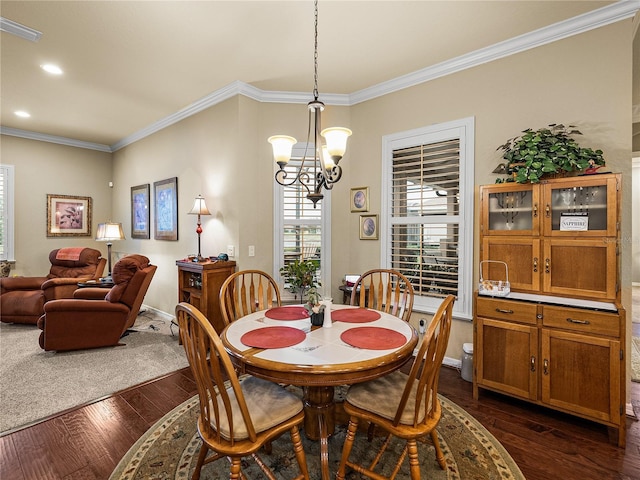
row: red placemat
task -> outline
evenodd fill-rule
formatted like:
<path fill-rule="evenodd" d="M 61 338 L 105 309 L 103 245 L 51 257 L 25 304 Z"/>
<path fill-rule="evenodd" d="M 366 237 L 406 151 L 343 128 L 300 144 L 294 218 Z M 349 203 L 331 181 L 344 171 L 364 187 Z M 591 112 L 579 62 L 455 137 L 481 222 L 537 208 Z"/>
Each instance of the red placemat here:
<path fill-rule="evenodd" d="M 398 348 L 406 343 L 406 337 L 402 334 L 396 331 L 387 328 L 377 327 L 356 327 L 343 332 L 340 338 L 346 343 L 355 347 L 374 350 L 382 350 Z"/>
<path fill-rule="evenodd" d="M 363 308 L 350 308 L 331 311 L 331 316 L 333 321 L 340 321 L 350 323 L 365 323 L 377 320 L 381 317 L 380 313 L 374 310 L 370 310 Z"/>
<path fill-rule="evenodd" d="M 287 306 L 283 307 L 275 307 L 270 309 L 265 312 L 265 316 L 272 319 L 281 320 L 298 320 L 308 318 L 309 314 L 305 307 L 301 306 Z"/>
<path fill-rule="evenodd" d="M 282 348 L 291 346 L 301 342 L 306 338 L 306 334 L 302 330 L 291 327 L 281 326 L 274 326 L 256 329 L 246 333 L 241 338 L 241 342 L 248 346 L 262 348 Z"/>

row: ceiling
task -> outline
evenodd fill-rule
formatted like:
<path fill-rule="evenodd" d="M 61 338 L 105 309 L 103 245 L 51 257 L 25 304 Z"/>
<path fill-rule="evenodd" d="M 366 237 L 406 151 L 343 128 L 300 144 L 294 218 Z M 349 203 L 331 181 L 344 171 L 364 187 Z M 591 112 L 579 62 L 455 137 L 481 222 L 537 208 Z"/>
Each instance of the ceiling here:
<path fill-rule="evenodd" d="M 118 143 L 220 91 L 237 82 L 265 92 L 296 92 L 310 96 L 313 86 L 313 1 L 13 1 L 1 0 L 0 16 L 43 33 L 39 41 L 33 42 L 1 32 L 1 126 L 6 128 L 73 139 L 112 147 Z M 319 0 L 318 66 L 320 100 L 327 94 L 343 94 L 346 98 L 401 77 L 538 29 L 616 3 L 609 1 L 347 1 Z M 46 62 L 57 63 L 65 72 L 60 77 L 47 74 L 38 67 Z M 32 116 L 25 120 L 14 115 L 15 110 L 27 110 Z"/>

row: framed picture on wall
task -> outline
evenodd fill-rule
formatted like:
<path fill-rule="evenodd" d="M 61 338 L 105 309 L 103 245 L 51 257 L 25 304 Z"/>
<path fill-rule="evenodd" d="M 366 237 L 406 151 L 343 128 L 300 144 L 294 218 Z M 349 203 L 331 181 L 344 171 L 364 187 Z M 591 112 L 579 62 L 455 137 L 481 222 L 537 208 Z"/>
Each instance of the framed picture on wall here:
<path fill-rule="evenodd" d="M 150 239 L 150 184 L 144 184 L 132 187 L 131 188 L 131 237 L 138 239 Z"/>
<path fill-rule="evenodd" d="M 162 181 L 154 182 L 154 238 L 158 240 L 178 241 L 178 192 L 177 177 L 173 177 Z"/>
<path fill-rule="evenodd" d="M 360 215 L 360 240 L 378 240 L 378 215 Z"/>
<path fill-rule="evenodd" d="M 350 190 L 351 193 L 350 198 L 351 212 L 369 212 L 369 191 L 368 187 L 355 187 Z"/>
<path fill-rule="evenodd" d="M 92 201 L 91 197 L 63 195 L 47 194 L 47 237 L 72 237 L 91 236 Z"/>

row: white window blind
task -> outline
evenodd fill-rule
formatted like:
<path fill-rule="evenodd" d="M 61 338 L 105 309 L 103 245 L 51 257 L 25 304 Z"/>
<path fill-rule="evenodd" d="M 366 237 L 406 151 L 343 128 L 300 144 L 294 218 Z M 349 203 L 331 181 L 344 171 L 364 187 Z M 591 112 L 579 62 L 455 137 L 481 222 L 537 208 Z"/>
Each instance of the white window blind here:
<path fill-rule="evenodd" d="M 446 295 L 451 294 L 457 296 L 456 309 L 460 316 L 471 318 L 470 300 L 472 288 L 470 281 L 472 246 L 472 223 L 465 224 L 465 218 L 473 219 L 472 201 L 473 187 L 465 191 L 463 187 L 473 181 L 472 168 L 463 168 L 463 163 L 468 163 L 473 150 L 468 148 L 467 129 L 447 124 L 395 136 L 387 142 L 386 152 L 388 172 L 384 179 L 385 201 L 382 208 L 389 213 L 381 219 L 383 242 L 383 263 L 390 268 L 400 271 L 411 281 L 417 297 L 414 303 L 416 311 L 434 312 Z"/>
<path fill-rule="evenodd" d="M 14 217 L 13 213 L 14 191 L 14 166 L 10 165 L 0 165 L 0 260 L 14 260 L 14 225 L 13 221 Z"/>
<path fill-rule="evenodd" d="M 284 282 L 279 273 L 280 268 L 286 264 L 295 260 L 310 260 L 317 263 L 318 269 L 316 273 L 317 281 L 325 285 L 329 283 L 328 265 L 323 262 L 323 258 L 330 258 L 328 240 L 329 236 L 327 214 L 330 210 L 330 196 L 324 191 L 325 196 L 314 209 L 312 202 L 306 198 L 307 193 L 306 189 L 297 183 L 290 186 L 282 186 L 276 183 L 275 187 L 276 195 L 276 224 L 274 244 L 276 251 L 274 257 L 274 277 L 284 286 Z M 289 162 L 286 168 L 290 179 L 294 177 L 301 164 L 301 157 L 293 157 Z M 312 175 L 314 171 L 310 170 L 308 174 Z M 294 154 L 298 149 L 294 149 Z"/>

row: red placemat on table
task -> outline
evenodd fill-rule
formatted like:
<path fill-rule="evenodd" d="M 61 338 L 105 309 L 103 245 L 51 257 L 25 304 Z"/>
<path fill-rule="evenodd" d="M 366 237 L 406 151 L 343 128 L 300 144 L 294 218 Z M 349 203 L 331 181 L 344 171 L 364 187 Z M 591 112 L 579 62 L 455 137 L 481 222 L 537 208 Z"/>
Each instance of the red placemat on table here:
<path fill-rule="evenodd" d="M 275 307 L 270 309 L 265 312 L 265 316 L 272 319 L 281 320 L 298 320 L 308 318 L 309 314 L 305 307 L 301 306 L 287 306 L 283 307 Z"/>
<path fill-rule="evenodd" d="M 387 328 L 377 327 L 356 327 L 343 332 L 340 337 L 345 343 L 355 347 L 374 350 L 382 350 L 398 348 L 406 343 L 406 337 L 402 334 L 396 331 Z"/>
<path fill-rule="evenodd" d="M 336 310 L 331 312 L 331 317 L 333 321 L 340 321 L 350 323 L 365 323 L 377 320 L 381 317 L 380 313 L 374 310 L 370 310 L 363 308 L 349 308 Z"/>
<path fill-rule="evenodd" d="M 241 338 L 241 342 L 248 346 L 262 348 L 282 348 L 291 346 L 301 342 L 306 338 L 306 334 L 302 330 L 291 327 L 281 326 L 274 326 L 256 329 L 246 333 Z"/>

